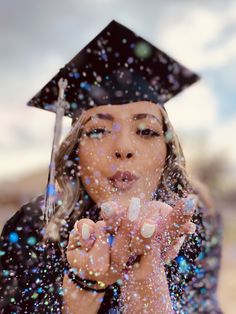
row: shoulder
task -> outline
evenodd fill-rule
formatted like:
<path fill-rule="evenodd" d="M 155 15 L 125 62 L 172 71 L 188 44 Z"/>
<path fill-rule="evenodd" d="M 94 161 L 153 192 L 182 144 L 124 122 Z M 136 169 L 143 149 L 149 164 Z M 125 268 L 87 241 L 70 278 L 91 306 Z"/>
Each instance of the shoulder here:
<path fill-rule="evenodd" d="M 33 199 L 26 203 L 22 205 L 18 211 L 9 219 L 5 222 L 1 235 L 1 239 L 5 235 L 12 231 L 24 231 L 21 226 L 27 224 L 36 227 L 37 225 L 39 226 L 42 221 L 42 213 L 43 199 L 43 195 L 39 195 L 41 196 L 34 197 Z"/>

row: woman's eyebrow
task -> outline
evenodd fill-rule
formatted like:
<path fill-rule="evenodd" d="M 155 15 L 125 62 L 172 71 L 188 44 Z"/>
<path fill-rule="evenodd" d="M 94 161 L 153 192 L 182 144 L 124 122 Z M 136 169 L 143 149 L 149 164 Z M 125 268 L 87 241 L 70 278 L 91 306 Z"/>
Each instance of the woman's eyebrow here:
<path fill-rule="evenodd" d="M 111 114 L 107 113 L 98 113 L 91 116 L 85 121 L 84 125 L 90 121 L 91 120 L 95 118 L 99 118 L 100 119 L 114 121 L 114 117 Z M 149 113 L 136 113 L 138 114 L 134 114 L 132 117 L 133 120 L 140 120 L 146 118 L 153 118 L 155 119 L 161 124 L 160 120 L 154 115 Z"/>

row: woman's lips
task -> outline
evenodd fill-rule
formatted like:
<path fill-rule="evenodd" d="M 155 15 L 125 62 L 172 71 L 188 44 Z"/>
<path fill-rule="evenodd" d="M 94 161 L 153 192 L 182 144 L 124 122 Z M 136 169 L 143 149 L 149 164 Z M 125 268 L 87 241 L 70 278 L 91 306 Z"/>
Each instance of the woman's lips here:
<path fill-rule="evenodd" d="M 132 181 L 125 182 L 118 180 L 113 180 L 115 181 L 110 180 L 110 181 L 113 186 L 114 187 L 120 190 L 127 190 L 131 189 L 133 185 L 136 180 L 132 180 Z"/>
<path fill-rule="evenodd" d="M 137 181 L 139 178 L 128 171 L 123 172 L 119 171 L 117 171 L 113 176 L 108 178 L 109 180 L 113 186 L 114 187 L 120 190 L 127 190 L 131 189 L 135 181 Z"/>

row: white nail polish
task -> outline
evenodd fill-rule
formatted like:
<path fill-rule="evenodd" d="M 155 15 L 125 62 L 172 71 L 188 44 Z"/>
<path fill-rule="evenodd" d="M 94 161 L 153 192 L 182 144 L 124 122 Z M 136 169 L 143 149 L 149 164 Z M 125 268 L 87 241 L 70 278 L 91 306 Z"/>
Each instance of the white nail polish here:
<path fill-rule="evenodd" d="M 179 238 L 179 242 L 174 246 L 174 250 L 178 253 L 184 242 L 186 236 L 184 235 Z"/>
<path fill-rule="evenodd" d="M 84 240 L 88 240 L 90 238 L 90 234 L 89 225 L 85 223 L 83 223 L 82 228 L 82 237 Z"/>
<path fill-rule="evenodd" d="M 106 218 L 110 218 L 114 213 L 115 211 L 112 203 L 110 202 L 104 202 L 106 203 L 102 203 L 101 206 L 101 210 L 104 215 Z"/>
<path fill-rule="evenodd" d="M 154 234 L 155 230 L 155 225 L 153 224 L 148 223 L 144 223 L 141 229 L 141 233 L 144 238 L 149 238 Z"/>
<path fill-rule="evenodd" d="M 130 201 L 130 204 L 128 210 L 128 215 L 127 215 L 129 220 L 131 221 L 135 221 L 138 218 L 140 210 L 140 198 L 132 197 Z"/>
<path fill-rule="evenodd" d="M 196 225 L 192 223 L 190 226 L 189 231 L 190 234 L 194 234 L 196 230 Z"/>

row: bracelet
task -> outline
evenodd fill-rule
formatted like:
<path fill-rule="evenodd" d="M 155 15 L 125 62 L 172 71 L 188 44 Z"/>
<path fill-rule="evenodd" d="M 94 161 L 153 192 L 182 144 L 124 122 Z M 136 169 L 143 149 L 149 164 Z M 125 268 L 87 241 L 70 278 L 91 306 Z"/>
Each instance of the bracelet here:
<path fill-rule="evenodd" d="M 106 292 L 106 291 L 108 287 L 101 289 L 96 289 L 85 285 L 81 282 L 81 278 L 78 277 L 74 272 L 70 270 L 68 273 L 68 276 L 78 287 L 88 291 L 94 291 L 92 292 L 102 293 Z"/>
<path fill-rule="evenodd" d="M 68 276 L 78 287 L 88 291 L 92 291 L 100 293 L 106 292 L 107 289 L 110 288 L 110 285 L 105 288 L 101 289 L 96 289 L 89 286 L 97 284 L 99 283 L 96 281 L 85 279 L 83 279 L 76 275 L 75 273 L 70 266 L 67 260 L 64 264 L 66 271 L 67 269 Z M 85 284 L 86 282 L 88 285 L 87 287 Z"/>

